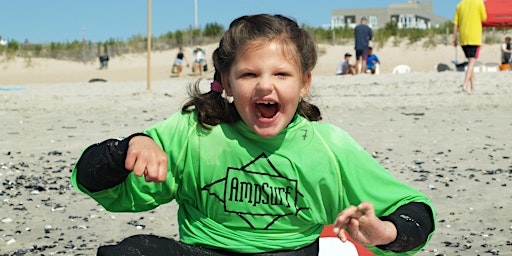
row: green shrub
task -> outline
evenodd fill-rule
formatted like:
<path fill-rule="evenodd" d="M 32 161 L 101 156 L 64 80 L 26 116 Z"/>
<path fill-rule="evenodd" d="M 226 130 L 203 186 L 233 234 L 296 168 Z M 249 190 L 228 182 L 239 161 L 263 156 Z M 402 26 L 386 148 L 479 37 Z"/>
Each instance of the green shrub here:
<path fill-rule="evenodd" d="M 112 38 L 104 42 L 85 42 L 76 40 L 71 42 L 53 42 L 46 44 L 22 44 L 14 40 L 9 41 L 7 46 L 0 46 L 0 51 L 4 53 L 8 60 L 12 59 L 17 56 L 25 58 L 40 57 L 88 62 L 97 60 L 98 54 L 107 53 L 112 57 L 130 53 L 143 53 L 147 51 L 147 37 L 139 34 L 124 40 Z M 418 29 L 399 29 L 397 23 L 388 21 L 382 29 L 374 29 L 374 37 L 373 41 L 376 46 L 382 48 L 391 39 L 392 46 L 398 46 L 406 39 L 410 45 L 422 41 L 423 48 L 434 48 L 439 43 L 450 44 L 453 31 L 453 22 L 449 21 L 436 28 L 424 30 Z M 207 23 L 203 29 L 192 28 L 170 32 L 152 38 L 151 50 L 162 50 L 171 49 L 181 46 L 191 46 L 217 43 L 224 30 L 221 24 L 215 23 Z M 318 43 L 341 44 L 339 45 L 353 44 L 354 33 L 353 29 L 347 26 L 333 29 L 326 27 L 312 27 L 305 25 L 300 25 L 311 34 Z M 504 36 L 512 30 L 508 29 L 489 29 L 485 28 L 483 41 L 487 44 L 501 43 Z M 325 54 L 325 49 L 319 49 L 320 54 Z M 32 60 L 27 59 L 27 65 L 31 66 Z"/>
<path fill-rule="evenodd" d="M 224 32 L 224 28 L 223 26 L 219 24 L 214 22 L 215 23 L 207 23 L 205 26 L 203 35 L 207 37 L 221 37 Z"/>
<path fill-rule="evenodd" d="M 175 33 L 175 38 L 177 46 L 178 45 L 182 45 L 184 43 L 183 38 L 183 32 L 181 30 L 177 30 Z"/>

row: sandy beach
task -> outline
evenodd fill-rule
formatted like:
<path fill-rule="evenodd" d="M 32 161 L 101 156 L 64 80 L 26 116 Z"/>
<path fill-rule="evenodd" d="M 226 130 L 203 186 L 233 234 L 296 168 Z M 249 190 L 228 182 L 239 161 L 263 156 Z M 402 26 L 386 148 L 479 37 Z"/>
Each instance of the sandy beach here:
<path fill-rule="evenodd" d="M 437 230 L 432 240 L 418 255 L 512 255 L 512 86 L 512 72 L 476 72 L 476 91 L 472 93 L 461 92 L 464 72 L 451 71 L 438 73 L 433 68 L 439 63 L 449 64 L 456 56 L 453 46 L 439 46 L 428 51 L 419 46 L 386 47 L 375 51 L 383 63 L 381 75 L 333 76 L 336 66 L 345 52 L 353 52 L 352 46 L 319 46 L 323 53 L 314 72 L 311 100 L 321 108 L 325 120 L 347 131 L 396 177 L 423 192 L 430 197 L 437 211 Z M 30 68 L 24 59 L 0 60 L 0 116 L 2 123 L 0 134 L 0 255 L 94 255 L 99 245 L 113 243 L 133 234 L 148 233 L 177 238 L 176 204 L 172 203 L 144 213 L 110 213 L 71 186 L 69 177 L 74 164 L 83 149 L 95 142 L 130 135 L 166 118 L 180 109 L 187 96 L 187 84 L 195 79 L 187 68 L 182 78 L 171 77 L 170 68 L 176 51 L 152 53 L 151 88 L 146 87 L 146 54 L 111 58 L 108 70 L 98 70 L 99 63 L 77 63 L 33 58 Z M 485 63 L 499 61 L 499 45 L 482 47 L 480 62 Z M 391 74 L 393 67 L 399 64 L 408 64 L 413 71 L 408 74 Z M 206 89 L 212 74 L 207 72 L 202 83 Z M 91 78 L 104 78 L 107 82 L 88 83 Z M 209 54 L 215 49 L 212 45 L 205 48 Z M 457 58 L 463 62 L 461 51 Z"/>
<path fill-rule="evenodd" d="M 146 81 L 148 76 L 147 65 L 147 53 L 111 56 L 108 69 L 100 70 L 99 60 L 85 63 L 36 58 L 29 59 L 17 58 L 7 61 L 5 56 L 0 56 L 0 86 L 33 83 L 55 83 L 86 82 L 93 78 L 101 78 L 111 82 Z M 434 48 L 424 48 L 421 42 L 411 45 L 403 42 L 397 46 L 388 45 L 381 48 L 376 46 L 374 52 L 381 60 L 380 72 L 384 74 L 391 73 L 396 66 L 401 64 L 408 65 L 413 72 L 434 72 L 437 65 L 442 63 L 454 68 L 451 62 L 461 63 L 465 61 L 464 55 L 460 47 L 455 48 L 450 45 L 439 45 Z M 316 76 L 326 76 L 335 75 L 336 68 L 346 52 L 354 54 L 353 45 L 351 43 L 344 45 L 330 45 L 322 44 L 318 45 L 319 55 L 318 64 L 312 73 Z M 173 77 L 171 73 L 171 68 L 178 50 L 169 51 L 158 51 L 152 52 L 150 57 L 151 63 L 150 75 L 151 81 L 168 80 Z M 478 62 L 482 65 L 490 63 L 498 63 L 500 59 L 500 45 L 482 45 Z M 191 68 L 184 68 L 182 78 L 194 79 Z M 211 53 L 217 46 L 213 44 L 204 46 L 207 56 L 211 57 Z M 185 46 L 184 51 L 191 66 L 192 63 L 191 53 L 193 49 Z M 211 70 L 212 61 L 207 59 Z M 351 63 L 356 61 L 352 56 Z"/>

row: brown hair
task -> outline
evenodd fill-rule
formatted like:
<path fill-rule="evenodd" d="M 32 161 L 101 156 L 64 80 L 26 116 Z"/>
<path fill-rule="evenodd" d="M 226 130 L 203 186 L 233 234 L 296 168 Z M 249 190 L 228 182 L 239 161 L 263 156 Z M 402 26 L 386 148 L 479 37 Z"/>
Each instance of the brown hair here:
<path fill-rule="evenodd" d="M 277 41 L 283 44 L 293 54 L 302 71 L 303 79 L 307 79 L 307 74 L 311 72 L 316 65 L 317 57 L 317 50 L 316 45 L 309 33 L 303 29 L 292 19 L 279 15 L 258 14 L 260 15 L 243 16 L 232 21 L 229 28 L 224 34 L 217 49 L 213 53 L 213 62 L 215 69 L 214 80 L 221 82 L 220 73 L 229 73 L 231 67 L 240 51 L 244 50 L 247 45 L 256 41 Z M 205 93 L 201 93 L 199 87 L 199 81 L 197 81 L 189 87 L 190 100 L 182 106 L 182 111 L 186 112 L 197 111 L 199 124 L 205 129 L 209 129 L 209 126 L 214 126 L 220 123 L 234 123 L 241 119 L 233 103 L 229 103 L 219 92 L 213 91 Z M 321 114 L 318 107 L 301 99 L 296 112 L 300 115 L 311 121 L 316 121 L 321 120 Z"/>

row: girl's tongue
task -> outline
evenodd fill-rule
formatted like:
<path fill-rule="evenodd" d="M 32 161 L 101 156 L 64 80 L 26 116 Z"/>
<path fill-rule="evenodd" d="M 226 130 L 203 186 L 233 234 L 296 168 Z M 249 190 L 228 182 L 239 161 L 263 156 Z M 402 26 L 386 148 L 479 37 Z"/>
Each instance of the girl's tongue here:
<path fill-rule="evenodd" d="M 256 106 L 256 108 L 260 115 L 264 118 L 271 118 L 275 116 L 277 114 L 278 110 L 278 104 L 274 103 L 257 103 Z"/>

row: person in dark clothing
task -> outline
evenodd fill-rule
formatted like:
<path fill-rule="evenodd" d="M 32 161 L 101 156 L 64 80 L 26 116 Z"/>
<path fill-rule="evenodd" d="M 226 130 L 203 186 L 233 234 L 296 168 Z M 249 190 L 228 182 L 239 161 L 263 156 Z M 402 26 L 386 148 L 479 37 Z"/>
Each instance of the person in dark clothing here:
<path fill-rule="evenodd" d="M 107 69 L 108 67 L 109 56 L 106 54 L 102 55 L 99 56 L 100 65 L 100 69 Z"/>
<path fill-rule="evenodd" d="M 172 73 L 177 74 L 177 77 L 181 77 L 180 76 L 183 70 L 184 65 L 186 62 L 187 68 L 189 65 L 187 59 L 183 51 L 183 47 L 179 47 L 179 50 L 176 56 L 175 62 L 174 62 L 172 70 Z"/>
<path fill-rule="evenodd" d="M 511 37 L 506 36 L 505 41 L 502 45 L 501 48 L 501 64 L 510 64 L 511 57 L 512 53 L 511 41 Z"/>
<path fill-rule="evenodd" d="M 371 28 L 367 25 L 368 21 L 366 17 L 361 17 L 361 23 L 355 27 L 354 31 L 355 43 L 356 63 L 355 61 L 356 71 L 356 75 L 359 71 L 359 66 L 361 63 L 361 68 L 360 72 L 365 74 L 366 70 L 365 62 L 369 45 L 369 41 L 373 39 L 373 33 Z"/>

